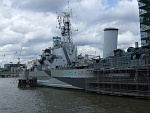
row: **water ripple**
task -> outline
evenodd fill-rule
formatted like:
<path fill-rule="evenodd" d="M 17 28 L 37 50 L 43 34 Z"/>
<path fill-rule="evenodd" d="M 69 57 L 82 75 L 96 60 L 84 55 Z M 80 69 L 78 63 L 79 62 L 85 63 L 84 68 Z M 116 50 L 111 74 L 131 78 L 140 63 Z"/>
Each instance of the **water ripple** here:
<path fill-rule="evenodd" d="M 18 89 L 17 86 L 17 82 L 10 82 L 14 80 L 14 78 L 0 78 L 0 113 L 149 113 L 150 109 L 149 107 L 150 103 L 150 101 L 148 100 L 136 99 L 131 98 L 117 97 L 101 95 L 77 91 L 48 88 L 34 88 Z"/>

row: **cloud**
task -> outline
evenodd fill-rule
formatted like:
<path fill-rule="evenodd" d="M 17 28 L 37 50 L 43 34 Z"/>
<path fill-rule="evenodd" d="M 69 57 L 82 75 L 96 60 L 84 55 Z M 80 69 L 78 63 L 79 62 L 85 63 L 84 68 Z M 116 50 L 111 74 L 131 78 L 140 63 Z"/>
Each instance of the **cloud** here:
<path fill-rule="evenodd" d="M 35 12 L 52 12 L 61 11 L 64 6 L 66 5 L 67 1 L 68 0 L 37 0 L 39 1 L 35 0 L 22 0 L 18 1 L 20 0 L 16 0 L 12 3 L 12 7 L 15 8 L 27 10 L 31 10 Z"/>
<path fill-rule="evenodd" d="M 0 31 L 1 37 L 0 46 L 4 46 L 8 44 L 18 44 L 20 41 L 21 34 L 11 31 L 7 30 L 9 29 L 4 29 L 1 33 Z"/>
<path fill-rule="evenodd" d="M 130 31 L 126 31 L 128 32 L 125 32 L 122 34 L 117 37 L 119 37 L 118 40 L 118 46 L 121 46 L 118 48 L 121 48 L 125 49 L 131 46 L 132 46 L 133 43 L 130 43 L 134 41 L 134 37 L 132 33 Z"/>
<path fill-rule="evenodd" d="M 0 28 L 0 34 L 1 38 L 0 45 L 1 59 L 3 58 L 3 54 L 7 53 L 7 57 L 12 58 L 16 50 L 17 52 L 16 56 L 13 62 L 17 62 L 17 57 L 21 58 L 22 62 L 33 59 L 37 59 L 42 52 L 42 50 L 49 47 L 53 45 L 52 37 L 56 36 L 60 36 L 60 30 L 55 27 L 58 26 L 57 16 L 56 12 L 61 15 L 63 11 L 66 11 L 68 7 L 68 0 L 0 0 L 0 17 L 1 21 Z M 104 32 L 103 30 L 108 27 L 114 27 L 119 28 L 118 47 L 122 49 L 126 49 L 130 46 L 133 46 L 135 41 L 140 41 L 140 30 L 138 12 L 138 5 L 137 0 L 117 0 L 113 2 L 109 0 L 75 0 L 70 2 L 70 8 L 72 8 L 72 19 L 71 17 L 72 25 L 72 37 L 74 42 L 78 47 L 78 52 L 84 54 L 94 54 L 98 55 L 102 56 L 103 46 L 103 42 L 104 38 L 103 36 Z M 5 64 L 9 62 L 9 60 L 5 60 Z M 74 31 L 78 28 L 78 32 Z"/>
<path fill-rule="evenodd" d="M 78 46 L 78 53 L 83 55 L 87 54 L 90 55 L 94 55 L 92 56 L 97 55 L 98 56 L 102 54 L 102 52 L 98 47 L 94 47 L 87 45 L 83 46 Z"/>

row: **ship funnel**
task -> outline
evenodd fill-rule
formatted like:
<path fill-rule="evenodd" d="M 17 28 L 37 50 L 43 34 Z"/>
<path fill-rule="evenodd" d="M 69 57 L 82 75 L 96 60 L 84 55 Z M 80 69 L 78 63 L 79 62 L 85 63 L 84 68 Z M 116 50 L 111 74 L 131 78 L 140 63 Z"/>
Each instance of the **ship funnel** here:
<path fill-rule="evenodd" d="M 103 58 L 105 58 L 109 56 L 110 56 L 110 55 L 113 51 L 114 50 L 118 49 L 117 48 L 118 33 L 118 30 L 120 29 L 114 28 L 105 28 L 104 31 L 104 43 L 103 54 Z"/>

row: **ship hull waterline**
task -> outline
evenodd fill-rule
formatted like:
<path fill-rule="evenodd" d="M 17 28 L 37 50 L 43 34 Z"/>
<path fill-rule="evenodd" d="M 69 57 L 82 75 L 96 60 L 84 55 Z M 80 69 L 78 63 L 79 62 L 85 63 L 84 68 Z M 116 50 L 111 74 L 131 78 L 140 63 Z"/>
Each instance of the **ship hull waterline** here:
<path fill-rule="evenodd" d="M 37 77 L 37 82 L 39 85 L 51 87 L 63 88 L 76 89 L 80 89 L 84 90 L 85 89 L 85 85 L 86 79 L 93 76 L 87 69 L 71 69 L 69 70 L 59 70 L 43 71 L 39 71 L 29 72 L 29 77 Z"/>

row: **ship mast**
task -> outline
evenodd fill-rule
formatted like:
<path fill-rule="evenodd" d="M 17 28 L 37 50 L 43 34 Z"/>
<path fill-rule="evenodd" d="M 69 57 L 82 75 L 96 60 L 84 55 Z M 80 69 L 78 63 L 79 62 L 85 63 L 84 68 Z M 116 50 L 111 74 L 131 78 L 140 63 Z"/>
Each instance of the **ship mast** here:
<path fill-rule="evenodd" d="M 71 11 L 69 7 L 69 0 L 68 2 L 68 7 L 69 11 L 67 12 L 68 11 L 64 12 L 61 12 L 64 14 L 62 16 L 58 15 L 57 20 L 58 18 L 59 27 L 57 28 L 61 29 L 61 34 L 63 38 L 63 42 L 69 43 L 73 43 L 71 35 L 71 22 L 70 24 Z"/>

